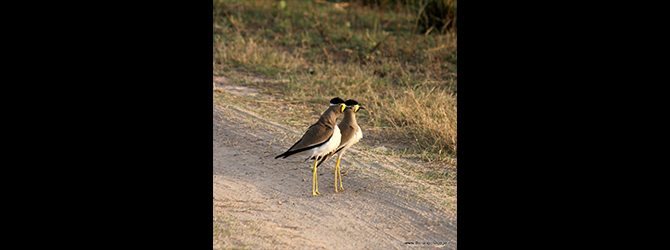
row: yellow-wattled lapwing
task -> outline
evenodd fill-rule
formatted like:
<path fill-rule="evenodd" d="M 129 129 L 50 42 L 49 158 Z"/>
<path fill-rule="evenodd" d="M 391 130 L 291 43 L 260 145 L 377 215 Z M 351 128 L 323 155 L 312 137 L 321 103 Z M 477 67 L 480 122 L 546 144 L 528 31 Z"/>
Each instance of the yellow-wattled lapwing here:
<path fill-rule="evenodd" d="M 281 157 L 285 158 L 295 154 L 303 154 L 307 155 L 306 159 L 314 159 L 313 178 L 313 196 L 319 195 L 317 177 L 317 163 L 319 159 L 332 152 L 340 145 L 341 137 L 340 129 L 336 123 L 337 117 L 342 113 L 346 107 L 345 101 L 338 97 L 330 99 L 330 107 L 324 112 L 316 123 L 310 126 L 301 139 L 290 148 L 286 152 L 275 157 L 275 159 Z"/>
<path fill-rule="evenodd" d="M 359 141 L 363 136 L 360 127 L 357 123 L 355 115 L 359 110 L 364 108 L 359 105 L 357 101 L 353 100 L 347 100 L 345 103 L 347 107 L 344 112 L 344 117 L 338 126 L 340 128 L 341 140 L 339 145 L 336 150 L 328 154 L 318 163 L 317 167 L 334 154 L 338 154 L 338 157 L 335 168 L 335 192 L 338 192 L 337 184 L 338 176 L 340 180 L 340 187 L 343 191 L 340 168 L 339 167 L 341 158 L 347 149 Z"/>

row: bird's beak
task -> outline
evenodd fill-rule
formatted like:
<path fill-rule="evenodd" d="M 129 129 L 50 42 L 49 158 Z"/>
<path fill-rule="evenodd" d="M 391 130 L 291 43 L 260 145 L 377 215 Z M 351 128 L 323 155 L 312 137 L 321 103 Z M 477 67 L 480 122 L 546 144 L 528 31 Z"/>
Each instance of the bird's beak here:
<path fill-rule="evenodd" d="M 340 104 L 341 106 L 341 113 L 344 112 L 344 111 L 347 106 L 344 104 Z"/>

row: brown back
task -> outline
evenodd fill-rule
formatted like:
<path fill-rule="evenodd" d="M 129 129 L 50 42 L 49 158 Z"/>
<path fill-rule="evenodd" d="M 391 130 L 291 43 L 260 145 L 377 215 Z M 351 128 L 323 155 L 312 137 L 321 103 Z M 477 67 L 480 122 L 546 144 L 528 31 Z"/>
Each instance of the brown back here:
<path fill-rule="evenodd" d="M 341 114 L 339 105 L 334 106 L 330 106 L 321 116 L 315 124 L 311 125 L 299 141 L 294 144 L 291 148 L 284 153 L 275 157 L 276 158 L 283 156 L 285 158 L 293 154 L 297 153 L 317 147 L 326 142 L 330 139 L 333 133 L 337 117 Z"/>

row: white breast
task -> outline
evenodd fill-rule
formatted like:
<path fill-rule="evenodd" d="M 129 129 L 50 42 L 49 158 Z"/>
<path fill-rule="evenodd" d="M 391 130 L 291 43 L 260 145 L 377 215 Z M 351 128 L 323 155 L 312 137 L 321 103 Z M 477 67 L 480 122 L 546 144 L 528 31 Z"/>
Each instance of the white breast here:
<path fill-rule="evenodd" d="M 333 134 L 329 141 L 323 145 L 319 147 L 312 149 L 312 156 L 324 156 L 329 153 L 335 150 L 339 145 L 341 141 L 341 135 L 339 127 L 336 124 L 334 128 Z"/>
<path fill-rule="evenodd" d="M 362 131 L 360 127 L 361 126 L 358 126 L 358 130 L 353 139 L 353 143 L 351 144 L 354 144 L 361 140 L 363 136 Z"/>

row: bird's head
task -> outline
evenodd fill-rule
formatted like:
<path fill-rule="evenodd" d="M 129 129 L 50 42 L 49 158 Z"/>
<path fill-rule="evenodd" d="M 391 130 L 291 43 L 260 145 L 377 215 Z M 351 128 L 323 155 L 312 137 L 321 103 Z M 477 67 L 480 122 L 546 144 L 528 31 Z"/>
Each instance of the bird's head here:
<path fill-rule="evenodd" d="M 330 106 L 338 106 L 338 111 L 339 109 L 340 113 L 344 112 L 344 110 L 347 106 L 344 100 L 338 97 L 336 97 L 330 100 Z"/>
<path fill-rule="evenodd" d="M 360 106 L 358 102 L 354 100 L 350 99 L 345 102 L 345 105 L 349 108 L 353 109 L 353 110 L 355 113 L 359 111 L 361 109 L 365 109 L 364 107 Z"/>

